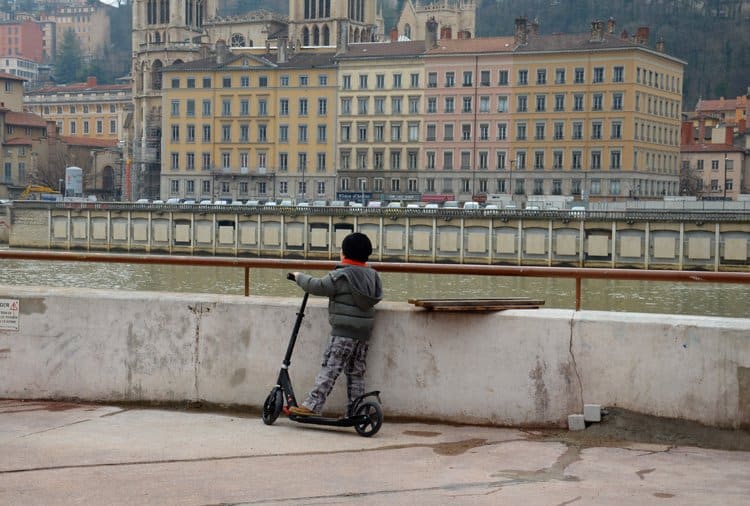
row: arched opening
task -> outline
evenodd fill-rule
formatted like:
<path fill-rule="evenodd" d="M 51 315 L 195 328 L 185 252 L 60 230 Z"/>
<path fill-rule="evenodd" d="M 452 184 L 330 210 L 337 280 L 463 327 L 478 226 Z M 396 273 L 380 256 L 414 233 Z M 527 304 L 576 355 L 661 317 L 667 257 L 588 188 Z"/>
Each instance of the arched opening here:
<path fill-rule="evenodd" d="M 156 60 L 153 64 L 151 70 L 152 90 L 162 90 L 162 73 L 163 65 L 160 60 Z"/>
<path fill-rule="evenodd" d="M 161 42 L 161 36 L 160 32 L 155 32 L 154 37 L 154 43 L 156 44 L 160 44 Z"/>
<path fill-rule="evenodd" d="M 412 36 L 411 33 L 411 27 L 408 23 L 404 25 L 404 36 L 410 39 L 410 41 Z"/>
<path fill-rule="evenodd" d="M 353 42 L 360 42 L 360 32 L 359 28 L 356 28 L 354 32 Z"/>
<path fill-rule="evenodd" d="M 244 36 L 238 33 L 235 33 L 231 35 L 230 43 L 231 47 L 245 47 L 245 40 Z"/>
<path fill-rule="evenodd" d="M 103 180 L 102 186 L 103 185 L 102 189 L 108 196 L 113 197 L 115 196 L 115 179 L 114 168 L 108 165 L 103 168 L 102 174 Z"/>
<path fill-rule="evenodd" d="M 323 45 L 325 46 L 329 46 L 330 44 L 330 29 L 328 25 L 324 25 L 322 32 L 323 38 Z"/>
<path fill-rule="evenodd" d="M 308 28 L 304 27 L 302 31 L 302 45 L 305 46 L 309 46 L 310 44 L 310 33 Z"/>
<path fill-rule="evenodd" d="M 319 29 L 317 26 L 313 27 L 313 45 L 315 46 L 319 46 L 320 44 L 320 33 Z"/>

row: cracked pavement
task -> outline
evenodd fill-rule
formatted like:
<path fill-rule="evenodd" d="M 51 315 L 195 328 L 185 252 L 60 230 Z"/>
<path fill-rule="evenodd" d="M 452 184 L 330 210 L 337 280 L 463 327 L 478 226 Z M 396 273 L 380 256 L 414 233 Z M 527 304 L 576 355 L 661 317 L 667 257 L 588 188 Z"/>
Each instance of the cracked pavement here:
<path fill-rule="evenodd" d="M 225 504 L 413 504 L 488 505 L 504 504 L 545 505 L 638 503 L 643 504 L 746 504 L 750 493 L 750 452 L 607 439 L 586 442 L 545 432 L 506 428 L 387 422 L 374 438 L 362 438 L 352 430 L 298 425 L 282 417 L 272 426 L 265 426 L 256 414 L 98 405 L 62 402 L 4 400 L 0 402 L 0 504 L 108 504 L 210 505 Z"/>

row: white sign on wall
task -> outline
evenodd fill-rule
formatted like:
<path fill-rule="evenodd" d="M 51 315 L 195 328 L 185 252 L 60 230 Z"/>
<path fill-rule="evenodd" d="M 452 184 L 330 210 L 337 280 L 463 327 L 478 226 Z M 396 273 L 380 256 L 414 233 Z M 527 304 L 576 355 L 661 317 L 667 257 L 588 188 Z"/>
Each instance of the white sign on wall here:
<path fill-rule="evenodd" d="M 0 299 L 0 331 L 5 330 L 10 330 L 19 331 L 19 310 L 20 304 L 18 299 Z"/>

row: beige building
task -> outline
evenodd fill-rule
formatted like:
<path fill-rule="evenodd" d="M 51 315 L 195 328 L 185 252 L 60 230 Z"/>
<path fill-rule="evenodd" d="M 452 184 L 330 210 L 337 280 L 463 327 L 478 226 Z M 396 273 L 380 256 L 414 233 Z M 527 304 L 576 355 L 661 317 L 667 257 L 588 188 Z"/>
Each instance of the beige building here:
<path fill-rule="evenodd" d="M 99 2 L 73 2 L 58 2 L 53 9 L 40 13 L 40 21 L 43 25 L 45 46 L 44 50 L 46 58 L 53 57 L 56 53 L 57 49 L 56 45 L 62 41 L 66 32 L 71 29 L 80 43 L 85 58 L 91 58 L 101 54 L 102 50 L 110 43 L 110 33 L 111 29 L 108 9 L 114 8 Z M 48 23 L 54 23 L 51 27 Z"/>
<path fill-rule="evenodd" d="M 164 69 L 163 108 L 165 112 L 164 165 L 161 175 L 161 198 L 208 199 L 236 200 L 290 198 L 298 200 L 332 199 L 335 184 L 334 151 L 336 76 L 332 53 L 289 53 L 283 50 L 259 54 L 232 52 L 222 43 L 218 43 L 215 54 L 203 59 L 174 65 Z"/>

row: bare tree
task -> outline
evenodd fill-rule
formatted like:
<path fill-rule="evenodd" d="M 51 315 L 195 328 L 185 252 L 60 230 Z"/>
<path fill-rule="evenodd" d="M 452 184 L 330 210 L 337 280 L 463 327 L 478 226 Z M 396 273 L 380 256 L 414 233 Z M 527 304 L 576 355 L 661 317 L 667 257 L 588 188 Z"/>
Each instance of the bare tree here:
<path fill-rule="evenodd" d="M 702 178 L 697 175 L 696 169 L 690 166 L 689 162 L 684 162 L 681 167 L 679 182 L 679 194 L 685 196 L 691 196 L 702 197 L 703 191 Z"/>

